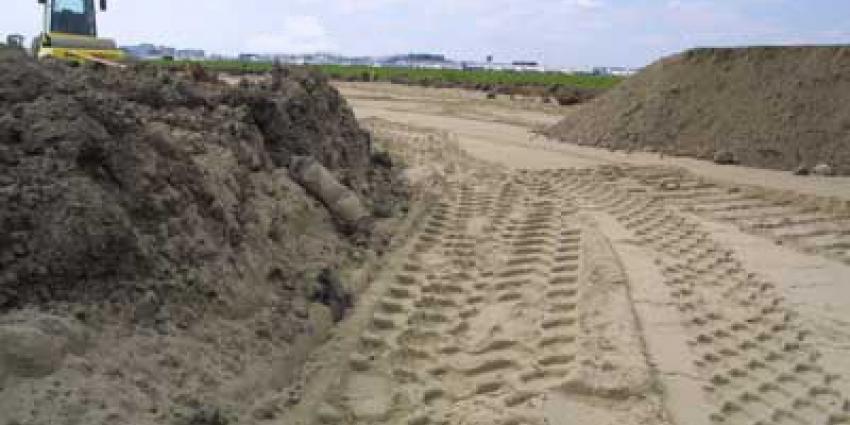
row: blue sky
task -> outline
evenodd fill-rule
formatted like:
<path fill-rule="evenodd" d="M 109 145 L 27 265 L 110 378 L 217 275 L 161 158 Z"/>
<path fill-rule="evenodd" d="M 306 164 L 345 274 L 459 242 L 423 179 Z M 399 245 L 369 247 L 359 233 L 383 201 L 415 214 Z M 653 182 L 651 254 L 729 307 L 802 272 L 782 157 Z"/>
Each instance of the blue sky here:
<path fill-rule="evenodd" d="M 720 46 L 762 44 L 793 44 L 850 43 L 850 1 L 844 0 L 429 0 L 214 0 L 111 0 L 109 12 L 100 16 L 100 34 L 116 38 L 122 45 L 144 41 L 187 47 L 198 47 L 221 53 L 330 51 L 346 54 L 382 54 L 416 52 L 440 52 L 459 59 L 481 59 L 493 53 L 497 60 L 537 60 L 550 65 L 575 66 L 612 65 L 641 66 L 667 54 L 698 46 Z M 18 32 L 30 36 L 39 30 L 39 10 L 35 0 L 6 0 L 0 19 L 0 34 Z"/>

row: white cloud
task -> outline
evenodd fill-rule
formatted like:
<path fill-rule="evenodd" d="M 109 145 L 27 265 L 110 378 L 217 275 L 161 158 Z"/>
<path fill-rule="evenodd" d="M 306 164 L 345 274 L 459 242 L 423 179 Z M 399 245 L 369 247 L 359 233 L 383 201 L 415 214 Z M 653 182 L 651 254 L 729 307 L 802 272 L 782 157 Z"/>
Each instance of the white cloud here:
<path fill-rule="evenodd" d="M 258 34 L 249 38 L 245 47 L 250 51 L 261 53 L 299 53 L 326 52 L 334 50 L 338 47 L 322 23 L 315 16 L 293 16 L 285 18 L 280 31 L 269 33 Z"/>
<path fill-rule="evenodd" d="M 589 10 L 596 9 L 603 7 L 603 3 L 599 0 L 571 0 L 572 5 L 581 9 Z"/>
<path fill-rule="evenodd" d="M 336 7 L 339 7 L 342 12 L 350 14 L 368 12 L 379 10 L 397 4 L 401 4 L 405 2 L 402 0 L 335 0 Z"/>

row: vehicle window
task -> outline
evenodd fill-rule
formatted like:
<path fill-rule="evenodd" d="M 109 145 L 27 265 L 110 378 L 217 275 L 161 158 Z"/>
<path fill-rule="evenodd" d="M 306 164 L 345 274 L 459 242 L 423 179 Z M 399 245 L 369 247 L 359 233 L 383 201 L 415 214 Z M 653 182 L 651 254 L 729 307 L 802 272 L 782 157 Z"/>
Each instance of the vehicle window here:
<path fill-rule="evenodd" d="M 55 0 L 53 4 L 53 8 L 54 12 L 70 12 L 76 14 L 85 14 L 85 0 Z"/>
<path fill-rule="evenodd" d="M 54 0 L 51 19 L 51 31 L 88 36 L 96 36 L 96 31 L 95 18 L 93 4 L 92 0 Z"/>

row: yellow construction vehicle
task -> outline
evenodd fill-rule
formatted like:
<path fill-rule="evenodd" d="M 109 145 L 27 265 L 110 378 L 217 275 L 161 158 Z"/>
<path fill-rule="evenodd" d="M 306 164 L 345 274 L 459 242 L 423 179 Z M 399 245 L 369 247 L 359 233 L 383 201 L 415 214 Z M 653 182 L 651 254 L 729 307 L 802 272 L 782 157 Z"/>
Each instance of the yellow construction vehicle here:
<path fill-rule="evenodd" d="M 114 40 L 97 37 L 95 0 L 37 0 L 44 7 L 43 24 L 43 32 L 34 39 L 32 46 L 33 54 L 40 59 L 50 57 L 67 60 L 89 62 L 96 62 L 112 66 L 120 66 L 120 61 L 126 58 L 125 53 L 118 48 Z M 99 0 L 101 10 L 105 11 L 107 7 L 107 0 Z"/>

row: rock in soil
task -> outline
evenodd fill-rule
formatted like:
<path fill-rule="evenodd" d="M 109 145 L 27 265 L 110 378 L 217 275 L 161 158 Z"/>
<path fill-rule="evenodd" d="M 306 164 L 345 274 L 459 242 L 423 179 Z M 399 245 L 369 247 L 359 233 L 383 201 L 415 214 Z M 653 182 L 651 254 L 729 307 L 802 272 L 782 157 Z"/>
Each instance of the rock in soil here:
<path fill-rule="evenodd" d="M 834 176 L 834 170 L 829 164 L 821 163 L 813 168 L 812 173 L 819 176 Z"/>
<path fill-rule="evenodd" d="M 806 176 L 811 174 L 811 170 L 808 167 L 804 166 L 798 166 L 793 172 L 794 175 L 802 176 Z"/>
<path fill-rule="evenodd" d="M 726 165 L 732 165 L 736 163 L 736 158 L 734 153 L 730 151 L 726 150 L 720 150 L 715 153 L 713 157 L 713 161 L 717 164 Z"/>
<path fill-rule="evenodd" d="M 349 290 L 344 286 L 337 272 L 325 268 L 320 274 L 310 296 L 311 300 L 322 304 L 326 306 L 330 309 L 334 321 L 339 321 L 344 317 L 345 311 L 353 305 L 353 297 Z"/>

